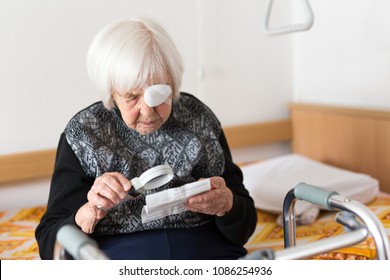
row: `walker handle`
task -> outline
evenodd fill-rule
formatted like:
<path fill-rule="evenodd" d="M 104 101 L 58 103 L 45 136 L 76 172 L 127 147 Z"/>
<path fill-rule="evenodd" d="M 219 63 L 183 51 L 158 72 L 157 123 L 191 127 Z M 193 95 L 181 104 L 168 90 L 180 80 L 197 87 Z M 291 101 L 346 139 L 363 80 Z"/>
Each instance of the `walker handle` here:
<path fill-rule="evenodd" d="M 329 198 L 333 196 L 334 195 L 338 195 L 338 193 L 334 191 L 328 191 L 322 188 L 301 182 L 294 189 L 294 194 L 296 198 L 300 200 L 304 200 L 316 205 L 317 205 L 328 210 L 332 210 L 334 208 L 330 206 L 329 202 Z"/>

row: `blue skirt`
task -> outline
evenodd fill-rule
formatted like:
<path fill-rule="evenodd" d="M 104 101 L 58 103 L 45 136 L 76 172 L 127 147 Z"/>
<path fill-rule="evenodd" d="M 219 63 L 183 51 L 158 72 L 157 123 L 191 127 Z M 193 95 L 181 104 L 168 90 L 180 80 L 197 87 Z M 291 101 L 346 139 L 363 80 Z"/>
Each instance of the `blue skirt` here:
<path fill-rule="evenodd" d="M 101 250 L 111 259 L 116 260 L 190 260 L 237 259 L 243 257 L 247 252 L 243 246 L 234 245 L 223 236 L 216 227 L 215 223 L 212 222 L 196 228 L 176 229 L 164 229 L 145 231 L 128 234 L 105 236 L 96 238 Z"/>

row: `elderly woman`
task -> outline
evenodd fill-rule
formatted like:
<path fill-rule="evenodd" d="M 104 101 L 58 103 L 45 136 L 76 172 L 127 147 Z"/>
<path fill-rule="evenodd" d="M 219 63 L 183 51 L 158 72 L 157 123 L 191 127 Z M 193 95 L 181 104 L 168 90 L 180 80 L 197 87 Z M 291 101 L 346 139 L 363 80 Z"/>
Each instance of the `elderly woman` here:
<path fill-rule="evenodd" d="M 232 161 L 229 148 L 219 121 L 209 108 L 192 95 L 180 91 L 183 70 L 181 58 L 170 36 L 156 23 L 146 20 L 120 20 L 108 25 L 97 34 L 89 50 L 87 62 L 90 79 L 102 97 L 102 102 L 97 102 L 82 110 L 71 119 L 60 138 L 47 208 L 36 231 L 41 259 L 52 259 L 56 233 L 64 224 L 73 224 L 98 242 L 100 248 L 110 259 L 236 259 L 245 255 L 247 250 L 243 246 L 253 232 L 256 224 L 256 213 L 253 202 L 242 182 L 242 172 Z M 182 186 L 208 177 L 211 186 L 209 190 L 189 197 L 185 203 L 185 211 L 173 212 L 146 222 L 141 219 L 146 195 Z M 151 168 L 163 164 L 171 166 L 174 175 L 173 179 L 159 188 L 148 191 L 130 199 L 128 193 L 134 189 L 130 180 Z"/>

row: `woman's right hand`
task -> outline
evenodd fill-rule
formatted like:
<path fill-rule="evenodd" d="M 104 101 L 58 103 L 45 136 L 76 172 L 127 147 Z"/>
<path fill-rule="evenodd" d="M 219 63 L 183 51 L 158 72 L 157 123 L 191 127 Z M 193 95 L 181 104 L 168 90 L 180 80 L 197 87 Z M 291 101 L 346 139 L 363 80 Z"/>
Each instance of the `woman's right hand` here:
<path fill-rule="evenodd" d="M 121 174 L 117 172 L 113 172 L 109 173 L 106 173 L 96 179 L 93 185 L 87 195 L 88 202 L 80 208 L 76 214 L 76 224 L 86 233 L 92 233 L 98 221 L 105 217 L 108 211 L 116 205 L 122 202 L 127 196 L 128 192 L 132 187 L 131 182 Z"/>

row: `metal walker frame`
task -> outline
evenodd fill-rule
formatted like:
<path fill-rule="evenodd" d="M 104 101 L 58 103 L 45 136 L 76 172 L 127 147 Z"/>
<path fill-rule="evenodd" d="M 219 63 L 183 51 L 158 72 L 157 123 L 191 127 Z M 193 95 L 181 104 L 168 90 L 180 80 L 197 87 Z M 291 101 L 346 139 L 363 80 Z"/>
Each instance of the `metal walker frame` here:
<path fill-rule="evenodd" d="M 289 191 L 284 199 L 283 208 L 284 240 L 285 250 L 275 251 L 271 249 L 259 250 L 251 253 L 242 258 L 244 260 L 257 260 L 261 259 L 276 260 L 281 260 L 304 259 L 323 253 L 357 244 L 363 241 L 371 234 L 375 242 L 378 260 L 390 260 L 390 251 L 389 240 L 383 226 L 375 214 L 363 204 L 344 197 L 335 192 L 326 190 L 322 188 L 304 183 L 299 183 L 297 186 Z M 310 243 L 298 246 L 296 244 L 296 225 L 294 207 L 297 200 L 304 200 L 314 204 L 322 208 L 333 211 L 339 211 L 336 216 L 336 221 L 343 225 L 346 230 L 344 234 L 324 239 Z M 57 240 L 54 252 L 54 259 L 68 259 L 67 252 L 75 259 L 108 259 L 100 250 L 95 240 L 90 238 L 73 225 L 66 225 L 61 228 L 57 234 Z"/>
<path fill-rule="evenodd" d="M 375 214 L 362 203 L 341 196 L 336 192 L 326 190 L 322 188 L 304 183 L 299 183 L 297 186 L 289 191 L 286 196 L 283 205 L 283 211 L 284 241 L 285 249 L 280 251 L 268 250 L 259 250 L 248 255 L 243 259 L 269 259 L 280 260 L 303 259 L 308 258 L 323 253 L 357 244 L 365 240 L 371 234 L 375 242 L 378 260 L 390 260 L 389 240 L 383 226 Z M 304 200 L 331 211 L 340 211 L 336 216 L 336 221 L 343 225 L 346 230 L 344 234 L 335 237 L 331 237 L 307 244 L 296 246 L 296 225 L 294 207 L 297 200 Z"/>

